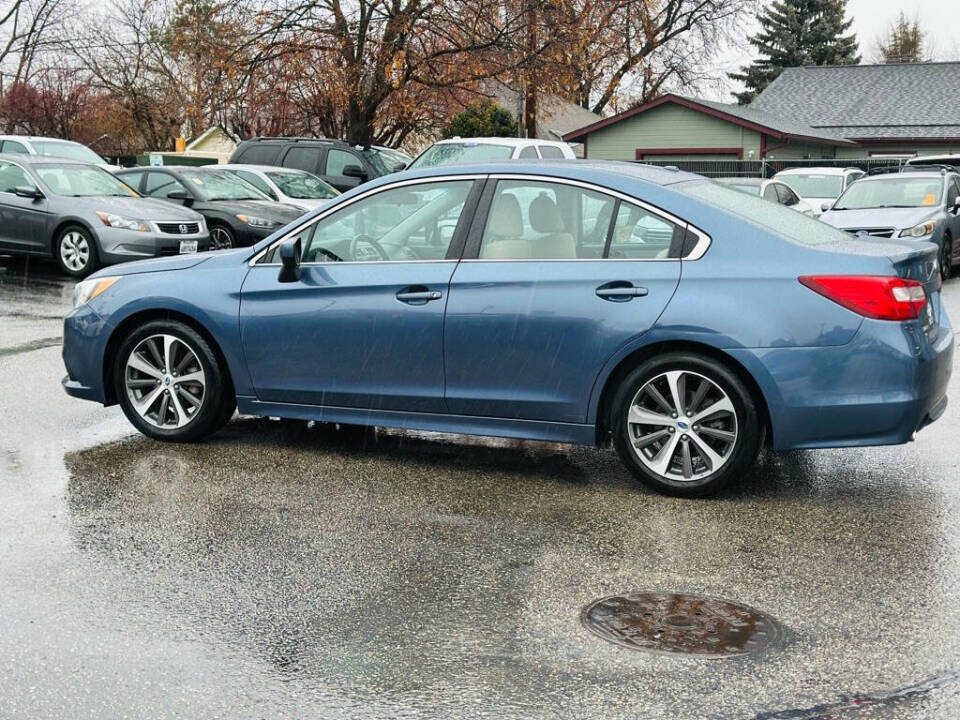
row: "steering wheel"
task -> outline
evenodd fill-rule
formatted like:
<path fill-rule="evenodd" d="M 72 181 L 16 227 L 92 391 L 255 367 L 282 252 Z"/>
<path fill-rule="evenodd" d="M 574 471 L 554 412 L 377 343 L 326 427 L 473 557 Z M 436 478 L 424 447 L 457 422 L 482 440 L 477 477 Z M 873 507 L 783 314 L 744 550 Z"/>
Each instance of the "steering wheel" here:
<path fill-rule="evenodd" d="M 386 261 L 391 259 L 380 244 L 369 235 L 356 235 L 350 243 L 348 256 L 355 261 L 357 260 L 357 248 L 362 244 L 366 244 L 373 247 L 382 260 Z"/>

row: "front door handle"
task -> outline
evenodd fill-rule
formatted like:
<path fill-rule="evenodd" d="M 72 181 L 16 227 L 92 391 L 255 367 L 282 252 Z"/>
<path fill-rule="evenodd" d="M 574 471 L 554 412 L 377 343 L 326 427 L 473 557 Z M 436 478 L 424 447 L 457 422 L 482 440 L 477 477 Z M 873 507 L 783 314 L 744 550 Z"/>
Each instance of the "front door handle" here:
<path fill-rule="evenodd" d="M 424 286 L 410 286 L 396 293 L 397 300 L 412 305 L 422 305 L 428 302 L 438 300 L 442 298 L 442 292 L 428 289 Z"/>
<path fill-rule="evenodd" d="M 628 301 L 634 297 L 643 297 L 648 295 L 648 289 L 644 287 L 635 286 L 631 283 L 624 281 L 615 281 L 601 286 L 596 289 L 596 295 L 601 298 L 609 301 L 618 302 Z"/>

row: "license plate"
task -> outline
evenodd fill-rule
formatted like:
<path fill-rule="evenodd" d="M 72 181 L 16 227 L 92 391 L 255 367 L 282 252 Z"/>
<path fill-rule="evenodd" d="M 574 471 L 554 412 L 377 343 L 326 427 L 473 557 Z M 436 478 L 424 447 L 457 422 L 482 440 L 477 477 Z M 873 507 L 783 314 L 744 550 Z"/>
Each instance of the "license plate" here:
<path fill-rule="evenodd" d="M 196 253 L 198 249 L 198 240 L 190 240 L 188 241 L 185 240 L 181 241 L 180 240 L 179 249 L 180 254 Z"/>

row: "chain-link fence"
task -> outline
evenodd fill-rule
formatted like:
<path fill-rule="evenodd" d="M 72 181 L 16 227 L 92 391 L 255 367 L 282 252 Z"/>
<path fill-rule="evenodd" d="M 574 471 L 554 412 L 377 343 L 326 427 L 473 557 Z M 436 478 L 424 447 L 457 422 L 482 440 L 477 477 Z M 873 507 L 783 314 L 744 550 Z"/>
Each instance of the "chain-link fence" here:
<path fill-rule="evenodd" d="M 664 161 L 644 160 L 646 164 L 661 166 L 673 166 L 685 171 L 697 173 L 711 178 L 724 177 L 748 177 L 769 178 L 781 170 L 797 167 L 826 167 L 839 168 L 856 167 L 868 172 L 875 168 L 900 167 L 906 160 L 902 158 L 886 158 L 868 157 L 836 160 L 826 159 L 741 160 L 694 160 L 680 161 L 676 160 Z"/>

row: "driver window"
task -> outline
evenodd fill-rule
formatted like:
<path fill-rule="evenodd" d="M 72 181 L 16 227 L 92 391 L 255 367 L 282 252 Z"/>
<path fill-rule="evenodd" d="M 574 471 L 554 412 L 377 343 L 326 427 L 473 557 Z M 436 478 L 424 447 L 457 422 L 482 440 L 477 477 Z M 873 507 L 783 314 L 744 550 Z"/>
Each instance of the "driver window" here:
<path fill-rule="evenodd" d="M 347 261 L 360 262 L 437 260 L 445 259 L 473 180 L 427 183 L 390 189 L 356 202 L 312 225 L 308 241 L 304 236 L 302 261 L 306 263 Z"/>
<path fill-rule="evenodd" d="M 17 187 L 25 187 L 36 188 L 36 185 L 26 172 L 19 166 L 9 162 L 4 161 L 0 161 L 0 192 L 13 193 Z"/>

